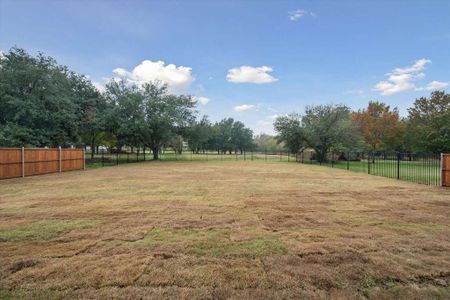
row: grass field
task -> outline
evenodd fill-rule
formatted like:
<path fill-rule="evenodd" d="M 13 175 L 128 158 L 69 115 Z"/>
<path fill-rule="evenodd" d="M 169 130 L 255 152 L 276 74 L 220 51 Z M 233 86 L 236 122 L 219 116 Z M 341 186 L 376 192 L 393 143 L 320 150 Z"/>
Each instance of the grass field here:
<path fill-rule="evenodd" d="M 126 164 L 113 167 L 0 181 L 0 298 L 39 298 L 43 299 L 76 298 L 129 298 L 246 299 L 250 298 L 433 299 L 449 299 L 450 292 L 450 190 L 405 182 L 354 172 L 311 165 L 256 161 L 231 161 L 169 161 Z"/>

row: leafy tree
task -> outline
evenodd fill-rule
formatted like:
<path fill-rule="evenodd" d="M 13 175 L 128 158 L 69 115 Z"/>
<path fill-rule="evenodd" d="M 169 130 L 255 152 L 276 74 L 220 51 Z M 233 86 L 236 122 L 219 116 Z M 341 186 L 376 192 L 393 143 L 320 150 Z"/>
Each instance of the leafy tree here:
<path fill-rule="evenodd" d="M 246 150 L 251 150 L 254 148 L 253 139 L 253 133 L 250 129 L 245 127 L 245 126 L 242 122 L 238 121 L 237 121 L 233 123 L 231 135 L 231 142 L 234 148 L 234 152 L 240 151 L 241 153 Z"/>
<path fill-rule="evenodd" d="M 231 155 L 232 150 L 234 149 L 234 145 L 232 143 L 232 135 L 233 129 L 234 119 L 230 118 L 226 118 L 215 124 L 215 129 L 216 135 L 215 137 L 218 150 L 224 153 L 228 151 Z"/>
<path fill-rule="evenodd" d="M 119 148 L 125 145 L 133 147 L 138 147 L 144 144 L 150 136 L 150 129 L 146 121 L 146 107 L 145 98 L 142 91 L 136 85 L 128 85 L 122 81 L 118 82 L 112 81 L 107 85 L 105 95 L 110 106 L 108 111 L 105 112 L 104 118 L 108 128 L 116 137 L 117 141 L 117 145 Z"/>
<path fill-rule="evenodd" d="M 408 114 L 407 132 L 408 138 L 411 142 L 412 149 L 418 151 L 445 152 L 450 152 L 450 94 L 445 93 L 445 91 L 434 91 L 429 98 L 423 97 L 416 99 L 412 107 L 408 109 L 409 116 Z"/>
<path fill-rule="evenodd" d="M 365 141 L 366 148 L 372 151 L 382 150 L 386 150 L 392 146 L 396 149 L 395 140 L 399 138 L 400 122 L 398 111 L 395 107 L 392 111 L 389 106 L 383 103 L 375 101 L 370 101 L 368 105 L 367 109 L 360 110 L 357 112 L 353 112 L 351 118 L 353 123 L 355 124 Z"/>
<path fill-rule="evenodd" d="M 98 115 L 97 111 L 102 107 L 100 95 L 87 78 L 77 74 L 60 65 L 52 58 L 39 53 L 36 57 L 30 56 L 24 49 L 13 48 L 0 57 L 0 145 L 5 146 L 61 146 L 75 145 L 81 142 L 89 143 L 99 130 Z"/>
<path fill-rule="evenodd" d="M 343 150 L 352 145 L 357 145 L 358 141 L 358 137 L 350 120 L 350 111 L 348 107 L 341 105 L 319 105 L 307 107 L 300 123 L 299 116 L 292 114 L 287 117 L 280 117 L 275 122 L 279 140 L 300 147 L 302 146 L 309 147 L 315 150 L 319 161 L 326 161 L 327 157 L 327 153 L 330 149 Z"/>
<path fill-rule="evenodd" d="M 75 113 L 77 109 L 77 91 L 73 89 L 75 81 L 81 81 L 80 76 L 57 64 L 55 60 L 40 53 L 36 57 L 32 57 L 22 49 L 13 48 L 0 58 L 0 130 L 2 138 L 0 144 L 7 146 L 21 146 L 26 145 L 41 146 L 55 146 L 73 143 L 78 139 L 78 121 Z"/>
<path fill-rule="evenodd" d="M 358 142 L 358 137 L 352 124 L 350 121 L 350 111 L 348 107 L 341 105 L 320 105 L 316 106 L 306 107 L 305 114 L 302 119 L 302 123 L 304 130 L 304 135 L 303 135 L 307 145 L 315 150 L 319 161 L 326 161 L 327 157 L 327 152 L 332 148 L 339 150 L 343 150 L 351 146 L 357 146 Z"/>
<path fill-rule="evenodd" d="M 284 142 L 286 147 L 290 150 L 291 153 L 296 153 L 303 149 L 305 145 L 305 140 L 303 134 L 301 116 L 294 113 L 289 115 L 279 117 L 275 120 L 274 125 L 275 131 L 279 133 L 277 139 L 279 143 Z"/>
<path fill-rule="evenodd" d="M 203 116 L 199 121 L 194 121 L 189 128 L 188 133 L 188 140 L 189 148 L 195 153 L 199 153 L 199 151 L 208 149 L 212 146 L 210 142 L 213 137 L 214 130 L 211 123 L 208 119 L 207 116 Z"/>
<path fill-rule="evenodd" d="M 231 155 L 232 151 L 238 152 L 238 151 L 242 152 L 246 150 L 250 150 L 254 148 L 253 139 L 253 133 L 250 129 L 245 127 L 243 123 L 239 121 L 235 121 L 231 118 L 226 118 L 215 124 L 213 128 L 214 135 L 213 140 L 216 147 L 218 151 L 224 153 L 229 152 Z"/>
<path fill-rule="evenodd" d="M 144 98 L 144 102 L 145 120 L 148 127 L 148 138 L 145 139 L 145 145 L 152 149 L 154 160 L 159 159 L 159 150 L 162 145 L 169 142 L 171 138 L 178 134 L 186 134 L 186 130 L 193 121 L 195 111 L 193 109 L 195 104 L 192 100 L 190 96 L 182 95 L 171 95 L 167 93 L 167 85 L 159 82 L 151 82 L 143 85 L 142 90 L 142 94 Z"/>

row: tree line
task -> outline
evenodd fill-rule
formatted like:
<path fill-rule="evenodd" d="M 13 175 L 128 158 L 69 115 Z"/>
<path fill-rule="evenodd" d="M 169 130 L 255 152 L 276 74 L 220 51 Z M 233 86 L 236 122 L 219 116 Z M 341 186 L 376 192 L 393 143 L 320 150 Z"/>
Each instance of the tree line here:
<path fill-rule="evenodd" d="M 213 151 L 228 153 L 255 150 L 279 151 L 285 149 L 293 153 L 313 148 L 320 160 L 326 160 L 327 151 L 390 151 L 413 152 L 450 152 L 450 95 L 442 91 L 434 91 L 430 96 L 416 99 L 405 118 L 400 117 L 398 110 L 378 101 L 371 101 L 365 109 L 354 111 L 344 105 L 317 105 L 307 107 L 303 113 L 294 113 L 276 118 L 274 125 L 277 136 L 261 135 L 253 138 L 253 132 L 241 122 L 229 118 L 213 123 L 205 116 L 198 116 L 195 100 L 189 95 L 174 95 L 169 93 L 166 85 L 157 81 L 138 86 L 122 81 L 111 80 L 101 93 L 87 77 L 78 74 L 59 64 L 52 58 L 40 53 L 33 57 L 21 48 L 13 48 L 0 56 L 0 147 L 51 147 L 88 146 L 93 150 L 105 145 L 110 151 L 119 151 L 126 146 L 137 150 L 150 148 L 156 160 L 162 148 L 171 148 L 181 154 L 186 145 L 194 153 Z"/>
<path fill-rule="evenodd" d="M 99 145 L 106 146 L 111 150 L 120 151 L 125 146 L 140 149 L 146 148 L 152 150 L 154 159 L 158 159 L 161 148 L 169 147 L 180 153 L 183 148 L 183 141 L 187 141 L 193 152 L 212 150 L 220 152 L 242 151 L 253 146 L 253 132 L 242 123 L 229 118 L 213 124 L 206 117 L 198 118 L 194 98 L 189 95 L 174 95 L 169 93 L 166 85 L 160 82 L 150 82 L 140 86 L 129 84 L 123 81 L 112 80 L 107 84 L 104 92 L 100 92 L 87 77 L 80 75 L 57 63 L 55 59 L 40 53 L 36 57 L 19 48 L 13 48 L 0 56 L 0 147 L 49 147 L 90 146 L 93 155 Z"/>
<path fill-rule="evenodd" d="M 296 152 L 306 149 L 313 149 L 321 162 L 326 160 L 328 151 L 346 152 L 351 151 L 362 151 L 375 152 L 379 151 L 416 152 L 431 152 L 435 153 L 450 152 L 450 95 L 442 91 L 436 91 L 431 93 L 430 97 L 419 97 L 408 110 L 408 115 L 404 118 L 400 117 L 397 108 L 392 109 L 384 103 L 376 101 L 370 101 L 367 108 L 352 112 L 346 105 L 319 105 L 307 107 L 303 114 L 294 113 L 277 118 L 274 124 L 277 134 L 277 141 L 284 144 L 289 151 Z"/>

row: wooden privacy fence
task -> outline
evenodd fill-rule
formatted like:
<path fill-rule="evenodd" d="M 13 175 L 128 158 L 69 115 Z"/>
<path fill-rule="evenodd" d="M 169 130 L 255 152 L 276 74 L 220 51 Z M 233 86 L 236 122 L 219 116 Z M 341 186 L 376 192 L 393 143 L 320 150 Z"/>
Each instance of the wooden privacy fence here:
<path fill-rule="evenodd" d="M 441 167 L 442 175 L 441 173 L 442 186 L 450 187 L 450 154 L 442 154 L 441 161 Z"/>
<path fill-rule="evenodd" d="M 0 179 L 30 176 L 44 174 L 62 172 L 76 170 L 81 170 L 85 168 L 84 149 L 40 148 L 0 148 Z"/>

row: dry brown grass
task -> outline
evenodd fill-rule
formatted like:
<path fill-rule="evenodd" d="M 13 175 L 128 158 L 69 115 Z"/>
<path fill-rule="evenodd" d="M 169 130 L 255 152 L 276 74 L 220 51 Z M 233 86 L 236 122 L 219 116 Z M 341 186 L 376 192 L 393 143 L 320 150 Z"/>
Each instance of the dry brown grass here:
<path fill-rule="evenodd" d="M 252 162 L 151 162 L 85 171 L 0 181 L 0 298 L 129 298 L 211 298 L 332 298 L 352 299 L 369 298 L 442 299 L 450 297 L 450 190 L 413 184 L 334 169 L 299 164 Z"/>

